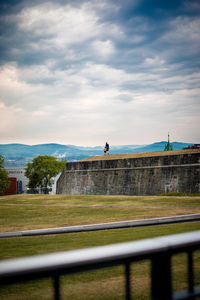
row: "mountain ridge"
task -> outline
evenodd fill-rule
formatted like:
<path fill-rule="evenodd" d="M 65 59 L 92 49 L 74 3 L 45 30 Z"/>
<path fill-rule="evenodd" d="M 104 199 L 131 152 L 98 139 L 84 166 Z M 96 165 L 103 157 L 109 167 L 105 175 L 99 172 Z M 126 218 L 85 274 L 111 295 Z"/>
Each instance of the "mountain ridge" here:
<path fill-rule="evenodd" d="M 31 145 L 16 143 L 9 144 L 0 144 L 0 153 L 4 158 L 5 162 L 4 163 L 5 167 L 23 167 L 35 157 L 39 155 L 51 155 L 56 157 L 61 160 L 65 158 L 69 161 L 75 161 L 82 160 L 88 157 L 99 155 L 103 155 L 103 146 L 96 146 L 92 147 L 84 146 L 66 145 L 54 143 L 50 143 L 42 144 Z M 142 145 L 115 145 L 110 147 L 110 154 L 144 152 L 163 151 L 167 141 L 162 141 L 150 144 Z M 173 150 L 180 150 L 193 143 L 172 142 Z"/>

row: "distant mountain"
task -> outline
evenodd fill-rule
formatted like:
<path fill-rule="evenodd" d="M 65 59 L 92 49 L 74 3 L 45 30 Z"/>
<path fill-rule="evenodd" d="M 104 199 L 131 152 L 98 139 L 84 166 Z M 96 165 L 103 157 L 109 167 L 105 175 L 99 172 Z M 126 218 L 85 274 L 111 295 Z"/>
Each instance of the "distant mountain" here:
<path fill-rule="evenodd" d="M 5 161 L 5 167 L 21 167 L 26 166 L 27 162 L 33 161 L 33 158 L 39 155 L 51 155 L 61 159 L 65 158 L 69 161 L 77 161 L 89 157 L 103 154 L 103 146 L 87 147 L 78 146 L 70 145 L 64 145 L 52 143 L 48 144 L 31 145 L 19 144 L 0 144 L 0 154 L 4 157 Z M 142 152 L 163 151 L 166 144 L 167 144 L 166 140 L 161 142 L 159 142 L 147 145 L 130 145 L 114 146 L 110 145 L 110 154 L 121 153 Z M 191 145 L 191 143 L 172 142 L 173 150 L 180 150 L 189 145 Z"/>

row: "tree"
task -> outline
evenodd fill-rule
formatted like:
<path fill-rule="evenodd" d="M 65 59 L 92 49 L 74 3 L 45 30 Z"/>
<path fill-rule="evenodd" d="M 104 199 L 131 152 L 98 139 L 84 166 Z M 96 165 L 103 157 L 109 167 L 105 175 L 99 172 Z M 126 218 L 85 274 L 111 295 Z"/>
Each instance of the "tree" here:
<path fill-rule="evenodd" d="M 9 186 L 8 174 L 7 173 L 3 165 L 4 161 L 4 159 L 0 154 L 0 195 L 3 195 L 5 191 Z"/>
<path fill-rule="evenodd" d="M 29 188 L 39 188 L 43 189 L 47 194 L 49 189 L 52 186 L 53 182 L 52 178 L 54 177 L 65 168 L 66 161 L 57 161 L 56 157 L 45 155 L 42 156 L 38 156 L 33 159 L 32 163 L 27 163 L 27 167 L 25 169 L 25 175 L 29 180 Z"/>

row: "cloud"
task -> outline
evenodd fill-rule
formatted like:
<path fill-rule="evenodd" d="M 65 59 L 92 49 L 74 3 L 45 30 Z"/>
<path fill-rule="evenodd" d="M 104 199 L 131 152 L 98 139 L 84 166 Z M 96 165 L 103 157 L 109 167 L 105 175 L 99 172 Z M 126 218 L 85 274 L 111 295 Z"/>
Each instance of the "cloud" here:
<path fill-rule="evenodd" d="M 96 12 L 88 3 L 83 3 L 79 8 L 68 5 L 60 5 L 57 3 L 48 2 L 43 4 L 25 8 L 17 15 L 17 22 L 19 30 L 30 34 L 41 40 L 32 43 L 32 47 L 44 49 L 48 49 L 52 47 L 60 50 L 67 48 L 72 45 L 80 44 L 84 42 L 89 41 L 97 37 L 105 36 L 105 31 L 107 34 L 118 35 L 118 27 L 115 25 L 101 22 Z"/>
<path fill-rule="evenodd" d="M 199 30 L 200 22 L 200 18 L 181 17 L 179 16 L 171 21 L 170 25 L 171 27 L 171 31 L 170 31 L 164 35 L 163 40 L 167 40 L 169 42 L 177 44 L 182 43 L 188 44 L 192 43 L 199 44 L 200 40 Z"/>
<path fill-rule="evenodd" d="M 56 115 L 59 105 L 60 109 L 60 116 L 65 115 L 65 111 L 72 113 L 83 115 L 85 111 L 91 114 L 97 109 L 108 107 L 110 102 L 116 103 L 119 99 L 125 103 L 132 101 L 144 105 L 143 99 L 148 99 L 149 94 L 156 94 L 161 92 L 162 97 L 165 93 L 170 101 L 169 95 L 177 91 L 177 85 L 180 91 L 188 91 L 187 98 L 198 97 L 197 93 L 192 96 L 192 91 L 196 90 L 199 82 L 199 73 L 194 73 L 189 75 L 167 76 L 164 71 L 157 74 L 153 72 L 128 73 L 123 70 L 114 68 L 104 64 L 87 63 L 80 68 L 74 66 L 70 69 L 51 69 L 51 62 L 48 67 L 48 64 L 35 66 L 19 67 L 15 64 L 6 64 L 2 69 L 0 75 L 1 79 L 0 88 L 3 102 L 7 105 L 15 105 L 28 111 L 32 111 L 35 116 L 51 115 L 54 109 Z M 147 63 L 151 68 L 155 65 L 159 58 L 147 59 Z M 152 97 L 150 103 L 151 107 L 157 100 Z M 48 111 L 51 107 L 51 113 Z M 161 61 L 161 65 L 165 62 Z M 54 106 L 56 101 L 56 109 Z"/>
<path fill-rule="evenodd" d="M 2 119 L 1 136 L 5 141 L 7 136 L 10 140 L 45 142 L 47 141 L 88 145 L 98 144 L 109 140 L 116 144 L 131 143 L 151 143 L 151 136 L 162 140 L 169 130 L 184 140 L 189 141 L 189 131 L 194 140 L 198 135 L 197 124 L 199 109 L 199 77 L 198 60 L 199 38 L 199 16 L 193 15 L 192 5 L 187 16 L 187 5 L 174 6 L 174 10 L 166 5 L 161 5 L 162 18 L 156 16 L 159 9 L 153 4 L 149 12 L 142 1 L 131 2 L 113 1 L 39 1 L 26 1 L 5 12 L 0 21 L 6 29 L 1 35 L 2 47 L 0 74 L 0 115 Z"/>
<path fill-rule="evenodd" d="M 46 3 L 23 9 L 21 13 L 17 16 L 19 29 L 20 29 L 26 32 L 31 32 L 35 35 L 40 37 L 40 38 L 44 37 L 50 40 L 57 40 L 60 44 L 66 45 L 72 43 L 76 43 L 89 38 L 96 35 L 100 30 L 100 26 L 97 25 L 98 17 L 91 11 L 85 9 L 84 5 L 80 8 L 74 8 L 69 5 L 63 6 L 53 3 Z"/>
<path fill-rule="evenodd" d="M 97 40 L 92 43 L 93 48 L 96 53 L 98 57 L 99 56 L 103 58 L 109 58 L 113 53 L 114 55 L 115 49 L 113 45 L 112 41 L 108 40 L 104 41 Z"/>
<path fill-rule="evenodd" d="M 1 67 L 0 70 L 0 86 L 1 96 L 5 101 L 8 105 L 14 103 L 16 98 L 21 98 L 25 97 L 30 94 L 31 90 L 30 86 L 24 81 L 20 79 L 20 70 L 17 68 L 16 63 L 7 63 Z"/>
<path fill-rule="evenodd" d="M 150 67 L 155 66 L 156 66 L 156 68 L 163 65 L 165 62 L 162 58 L 160 58 L 157 56 L 153 58 L 149 57 L 146 58 L 145 61 L 146 64 L 152 66 Z"/>
<path fill-rule="evenodd" d="M 156 53 L 156 49 L 161 52 L 165 60 L 171 63 L 178 62 L 182 61 L 184 63 L 184 67 L 187 67 L 186 61 L 190 59 L 190 63 L 194 63 L 193 59 L 197 56 L 198 57 L 199 50 L 200 44 L 200 37 L 199 33 L 200 19 L 199 17 L 188 17 L 178 16 L 178 17 L 171 19 L 168 26 L 168 30 L 162 33 L 159 38 L 154 41 L 153 44 Z"/>

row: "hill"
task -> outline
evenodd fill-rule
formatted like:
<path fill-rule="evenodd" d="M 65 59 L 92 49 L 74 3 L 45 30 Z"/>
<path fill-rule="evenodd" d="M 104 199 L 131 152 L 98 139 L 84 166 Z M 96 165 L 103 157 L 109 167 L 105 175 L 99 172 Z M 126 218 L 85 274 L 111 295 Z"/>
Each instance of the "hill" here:
<path fill-rule="evenodd" d="M 70 145 L 64 145 L 53 143 L 48 144 L 29 145 L 21 144 L 0 144 L 0 154 L 5 158 L 5 167 L 21 167 L 26 166 L 27 162 L 30 162 L 35 157 L 39 155 L 51 155 L 61 159 L 65 158 L 69 161 L 76 161 L 86 159 L 86 158 L 101 155 L 103 154 L 103 146 L 90 147 L 86 147 Z M 163 151 L 165 146 L 167 142 L 163 141 L 147 145 L 130 145 L 114 146 L 110 145 L 110 154 L 131 153 L 150 152 L 159 151 Z M 173 148 L 175 150 L 180 150 L 191 144 L 189 143 L 172 142 Z"/>

